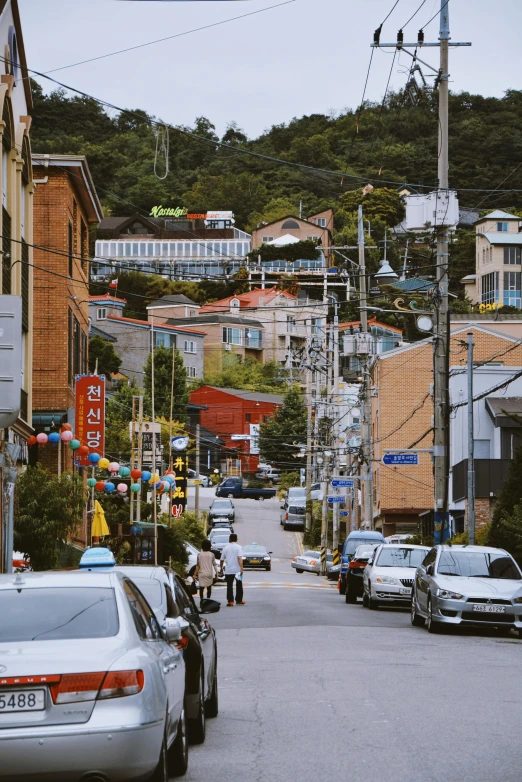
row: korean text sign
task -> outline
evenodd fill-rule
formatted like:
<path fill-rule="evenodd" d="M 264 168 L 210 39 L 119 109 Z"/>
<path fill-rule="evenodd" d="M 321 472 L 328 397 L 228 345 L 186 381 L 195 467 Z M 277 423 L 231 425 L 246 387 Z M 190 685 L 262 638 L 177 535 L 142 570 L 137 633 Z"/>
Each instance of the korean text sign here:
<path fill-rule="evenodd" d="M 82 445 L 87 445 L 90 451 L 103 455 L 104 451 L 105 417 L 105 376 L 91 375 L 76 377 L 75 402 L 75 435 Z M 82 466 L 91 466 L 86 456 L 77 456 L 76 462 Z"/>

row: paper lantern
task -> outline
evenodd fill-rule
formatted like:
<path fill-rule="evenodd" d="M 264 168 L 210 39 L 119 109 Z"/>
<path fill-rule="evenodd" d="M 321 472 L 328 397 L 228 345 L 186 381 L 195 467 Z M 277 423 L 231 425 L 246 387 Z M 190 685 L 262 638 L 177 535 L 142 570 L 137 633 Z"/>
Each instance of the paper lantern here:
<path fill-rule="evenodd" d="M 162 492 L 166 492 L 170 490 L 171 486 L 171 484 L 167 481 L 162 481 L 161 484 L 161 488 Z"/>
<path fill-rule="evenodd" d="M 72 439 L 69 443 L 69 448 L 74 451 L 77 451 L 81 446 L 81 445 L 80 441 L 76 439 Z"/>
<path fill-rule="evenodd" d="M 114 473 L 118 472 L 120 468 L 120 466 L 118 462 L 110 462 L 108 468 L 109 472 Z"/>
<path fill-rule="evenodd" d="M 48 436 L 48 442 L 53 443 L 51 444 L 56 445 L 60 440 L 60 434 L 57 432 L 51 432 Z"/>
<path fill-rule="evenodd" d="M 143 471 L 141 476 L 143 481 L 147 482 L 150 481 L 152 473 L 148 471 Z"/>
<path fill-rule="evenodd" d="M 68 423 L 63 423 L 61 426 L 61 430 L 62 432 L 67 431 L 72 431 L 72 425 Z"/>
<path fill-rule="evenodd" d="M 130 531 L 132 535 L 141 535 L 143 530 L 142 526 L 133 524 L 130 528 Z"/>
<path fill-rule="evenodd" d="M 106 483 L 105 481 L 105 490 L 110 493 L 114 491 L 115 489 L 115 485 L 111 481 L 107 481 Z"/>
<path fill-rule="evenodd" d="M 99 454 L 94 452 L 87 457 L 89 462 L 94 465 L 98 464 L 101 458 Z"/>
<path fill-rule="evenodd" d="M 139 492 L 141 487 L 140 484 L 134 483 L 130 485 L 130 488 L 131 492 L 136 493 L 138 493 Z"/>
<path fill-rule="evenodd" d="M 163 481 L 170 483 L 168 484 L 173 484 L 175 481 L 175 477 L 168 473 L 166 473 L 163 477 Z"/>
<path fill-rule="evenodd" d="M 134 469 L 130 471 L 130 474 L 133 479 L 136 480 L 140 479 L 142 476 L 142 471 L 138 469 Z"/>
<path fill-rule="evenodd" d="M 27 441 L 27 445 L 30 447 L 34 446 L 37 442 L 37 440 L 36 436 L 33 435 L 29 437 Z"/>
<path fill-rule="evenodd" d="M 89 451 L 89 450 L 88 446 L 84 445 L 79 445 L 81 446 L 77 449 L 78 451 L 78 455 L 84 456 L 88 455 Z"/>
<path fill-rule="evenodd" d="M 72 432 L 73 431 L 67 430 L 63 431 L 62 431 L 60 436 L 61 440 L 65 442 L 71 442 L 74 436 Z"/>
<path fill-rule="evenodd" d="M 38 443 L 43 445 L 47 443 L 48 441 L 48 435 L 42 432 L 36 435 L 36 439 Z"/>
<path fill-rule="evenodd" d="M 149 482 L 152 483 L 156 483 L 160 480 L 159 475 L 158 473 L 151 473 L 150 475 Z"/>
<path fill-rule="evenodd" d="M 123 483 L 119 483 L 117 486 L 117 488 L 118 492 L 122 493 L 122 494 L 127 492 L 128 488 L 127 484 Z"/>
<path fill-rule="evenodd" d="M 103 457 L 99 459 L 98 463 L 98 467 L 101 469 L 107 469 L 109 466 L 110 462 L 107 458 Z"/>
<path fill-rule="evenodd" d="M 87 484 L 89 488 L 92 488 L 96 486 L 97 482 L 95 478 L 88 478 L 87 480 Z"/>
<path fill-rule="evenodd" d="M 95 487 L 97 491 L 103 491 L 105 488 L 105 482 L 100 480 L 101 481 L 97 481 L 96 480 Z"/>
<path fill-rule="evenodd" d="M 130 474 L 130 470 L 128 467 L 122 466 L 124 467 L 120 467 L 119 471 L 119 475 L 123 477 L 128 477 Z"/>
<path fill-rule="evenodd" d="M 175 477 L 175 472 L 171 469 L 169 469 L 165 471 L 165 476 L 172 476 L 174 479 Z"/>

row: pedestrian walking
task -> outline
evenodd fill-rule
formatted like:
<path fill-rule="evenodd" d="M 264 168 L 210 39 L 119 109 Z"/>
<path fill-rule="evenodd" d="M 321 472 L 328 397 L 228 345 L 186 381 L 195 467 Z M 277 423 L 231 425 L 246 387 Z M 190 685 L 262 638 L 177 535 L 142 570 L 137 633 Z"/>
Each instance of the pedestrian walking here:
<path fill-rule="evenodd" d="M 209 600 L 211 596 L 212 586 L 218 575 L 218 569 L 215 557 L 211 550 L 211 541 L 207 539 L 201 543 L 201 550 L 197 558 L 197 564 L 194 573 L 193 578 L 199 580 L 199 591 L 201 601 L 206 587 L 206 596 Z"/>
<path fill-rule="evenodd" d="M 232 533 L 229 538 L 229 543 L 224 548 L 221 554 L 220 567 L 221 575 L 225 570 L 225 576 L 227 587 L 227 606 L 234 606 L 234 581 L 236 585 L 235 601 L 237 605 L 245 605 L 243 598 L 243 585 L 242 581 L 243 573 L 243 564 L 242 549 L 237 542 L 237 534 Z"/>

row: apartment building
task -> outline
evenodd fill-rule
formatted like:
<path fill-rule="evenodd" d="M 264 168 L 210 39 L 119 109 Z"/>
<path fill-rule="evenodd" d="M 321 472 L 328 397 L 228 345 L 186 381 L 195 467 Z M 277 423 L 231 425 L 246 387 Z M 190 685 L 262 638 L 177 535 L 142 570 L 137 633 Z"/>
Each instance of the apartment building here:
<path fill-rule="evenodd" d="M 103 211 L 94 186 L 86 158 L 81 156 L 34 154 L 32 158 L 36 187 L 34 198 L 34 238 L 35 242 L 34 299 L 33 406 L 33 426 L 36 432 L 48 432 L 67 421 L 74 423 L 72 414 L 75 404 L 75 377 L 88 372 L 89 302 L 89 229 L 103 218 Z M 54 448 L 33 446 L 30 453 L 32 464 L 39 462 L 55 472 L 60 462 L 62 469 L 71 469 L 73 462 L 73 453 L 63 442 Z"/>
<path fill-rule="evenodd" d="M 300 241 L 315 241 L 321 249 L 321 257 L 314 261 L 310 260 L 296 261 L 290 264 L 284 261 L 265 261 L 262 265 L 265 271 L 277 271 L 306 270 L 317 269 L 331 265 L 331 254 L 329 250 L 333 242 L 334 220 L 334 214 L 332 209 L 328 209 L 304 219 L 293 214 L 268 223 L 260 224 L 252 233 L 252 249 L 256 249 L 264 244 L 271 244 L 279 246 Z"/>
<path fill-rule="evenodd" d="M 462 281 L 466 288 L 468 297 L 475 303 L 485 305 L 495 305 L 512 306 L 520 309 L 522 305 L 521 286 L 522 256 L 522 235 L 520 228 L 522 221 L 518 216 L 499 210 L 495 210 L 476 222 L 476 274 L 465 277 Z"/>

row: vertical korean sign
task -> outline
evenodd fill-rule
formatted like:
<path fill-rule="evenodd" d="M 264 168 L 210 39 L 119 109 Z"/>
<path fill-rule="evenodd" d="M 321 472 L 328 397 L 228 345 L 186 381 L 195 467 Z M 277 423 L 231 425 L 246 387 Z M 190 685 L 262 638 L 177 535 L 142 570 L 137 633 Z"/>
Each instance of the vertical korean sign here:
<path fill-rule="evenodd" d="M 175 518 L 179 518 L 185 510 L 187 502 L 187 485 L 188 468 L 187 447 L 190 440 L 186 437 L 178 437 L 172 437 L 171 446 L 173 450 L 173 458 L 172 465 L 175 476 L 175 483 L 172 490 L 171 497 L 171 513 Z"/>
<path fill-rule="evenodd" d="M 86 375 L 76 377 L 75 398 L 75 435 L 82 445 L 87 445 L 90 451 L 104 454 L 105 406 L 105 377 L 96 375 Z M 76 463 L 81 466 L 91 466 L 86 455 L 76 457 Z"/>

